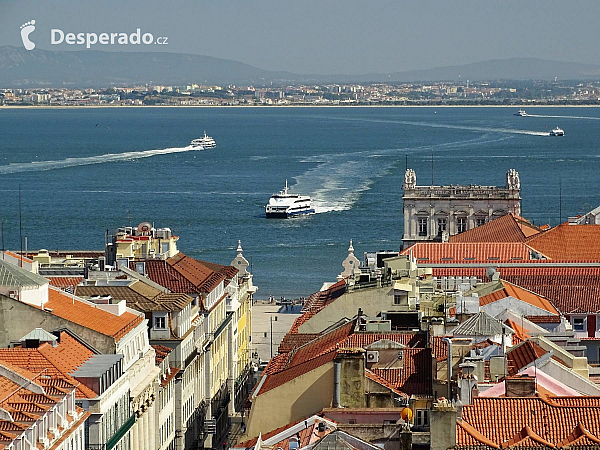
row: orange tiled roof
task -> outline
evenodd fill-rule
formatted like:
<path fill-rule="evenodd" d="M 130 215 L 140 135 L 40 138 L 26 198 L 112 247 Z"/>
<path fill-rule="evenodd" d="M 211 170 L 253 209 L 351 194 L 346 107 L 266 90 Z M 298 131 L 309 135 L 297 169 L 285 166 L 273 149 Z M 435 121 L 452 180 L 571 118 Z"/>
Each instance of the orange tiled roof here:
<path fill-rule="evenodd" d="M 576 400 L 577 406 L 560 404 L 557 397 L 497 398 L 474 398 L 472 405 L 464 405 L 462 409 L 462 422 L 457 424 L 456 448 L 460 450 L 470 449 L 477 445 L 481 448 L 539 447 L 565 447 L 580 439 L 578 445 L 590 445 L 582 448 L 598 448 L 600 432 L 600 423 L 597 406 L 598 397 L 569 397 Z"/>
<path fill-rule="evenodd" d="M 43 306 L 46 311 L 51 311 L 51 314 L 114 338 L 118 341 L 143 321 L 144 317 L 128 312 L 124 312 L 121 316 L 117 316 L 99 308 L 94 304 L 71 296 L 54 287 L 49 287 L 48 298 L 48 302 Z"/>
<path fill-rule="evenodd" d="M 540 295 L 551 301 L 554 306 L 561 312 L 565 314 L 574 313 L 600 313 L 600 267 L 563 267 L 557 266 L 541 267 L 503 267 L 498 270 L 502 279 Z M 485 267 L 472 268 L 466 267 L 464 268 L 433 268 L 433 275 L 437 277 L 446 276 L 473 276 L 486 281 Z"/>
<path fill-rule="evenodd" d="M 299 327 L 306 322 L 316 314 L 325 308 L 329 304 L 346 292 L 346 283 L 345 279 L 332 285 L 328 289 L 311 294 L 305 301 L 302 310 L 302 315 L 296 318 L 290 329 L 289 333 L 298 333 Z"/>
<path fill-rule="evenodd" d="M 317 338 L 322 334 L 318 333 L 288 333 L 283 339 L 279 346 L 278 351 L 280 353 L 287 353 L 312 341 Z"/>
<path fill-rule="evenodd" d="M 155 351 L 155 355 L 156 353 L 155 359 L 156 365 L 158 365 L 170 354 L 173 349 L 159 344 L 152 344 L 151 346 Z"/>
<path fill-rule="evenodd" d="M 493 292 L 490 294 L 480 297 L 479 301 L 481 306 L 483 306 L 501 299 L 508 297 L 512 297 L 520 300 L 538 308 L 548 311 L 550 314 L 559 315 L 558 311 L 549 300 L 526 289 L 520 287 L 507 281 L 503 280 L 502 282 L 503 288 Z"/>
<path fill-rule="evenodd" d="M 528 236 L 535 235 L 541 233 L 538 229 L 522 218 L 517 218 L 511 214 L 508 214 L 490 221 L 480 226 L 450 237 L 449 242 L 453 243 L 470 242 L 525 242 Z"/>
<path fill-rule="evenodd" d="M 525 340 L 530 337 L 529 333 L 522 327 L 512 320 L 508 318 L 504 323 L 510 327 L 514 332 L 512 339 L 512 344 L 515 345 Z"/>
<path fill-rule="evenodd" d="M 568 261 L 600 261 L 600 225 L 571 225 L 564 223 L 541 234 L 532 237 L 527 240 L 528 245 L 553 260 Z"/>
<path fill-rule="evenodd" d="M 25 369 L 28 373 L 35 374 L 43 379 L 48 376 L 54 379 L 62 380 L 70 385 L 77 386 L 76 393 L 76 398 L 95 398 L 97 394 L 70 375 L 76 369 L 94 354 L 90 349 L 75 339 L 68 332 L 61 332 L 59 344 L 54 348 L 51 344 L 45 343 L 36 348 L 0 348 L 0 360 L 2 364 Z M 66 387 L 64 383 L 53 383 L 49 385 L 59 389 Z"/>
<path fill-rule="evenodd" d="M 414 244 L 401 252 L 400 255 L 408 255 L 412 254 L 417 261 L 423 263 L 461 263 L 465 264 L 484 263 L 518 262 L 530 260 L 530 248 L 525 244 L 521 242 L 494 242 L 490 243 L 470 242 L 447 243 L 429 242 L 420 242 Z"/>
<path fill-rule="evenodd" d="M 507 353 L 507 370 L 509 375 L 513 376 L 519 372 L 523 368 L 532 363 L 543 355 L 547 353 L 546 351 L 536 344 L 530 341 L 525 341 L 520 344 L 511 348 Z"/>
<path fill-rule="evenodd" d="M 45 277 L 49 280 L 49 284 L 56 287 L 64 290 L 69 287 L 73 288 L 78 285 L 83 281 L 84 277 Z"/>
<path fill-rule="evenodd" d="M 432 396 L 431 348 L 421 349 L 407 348 L 403 350 L 403 369 L 393 368 L 371 368 L 370 370 L 377 376 L 384 380 L 397 391 L 409 397 L 413 395 L 418 396 Z"/>

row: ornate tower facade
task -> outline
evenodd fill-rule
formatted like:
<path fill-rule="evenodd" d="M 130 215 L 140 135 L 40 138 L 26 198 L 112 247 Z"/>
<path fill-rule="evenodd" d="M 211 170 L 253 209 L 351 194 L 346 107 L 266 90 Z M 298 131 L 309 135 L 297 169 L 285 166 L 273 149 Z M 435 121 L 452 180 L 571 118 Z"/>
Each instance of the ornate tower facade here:
<path fill-rule="evenodd" d="M 404 224 L 403 249 L 416 242 L 429 241 L 447 241 L 449 237 L 481 225 L 491 220 L 509 213 L 519 216 L 521 212 L 520 181 L 518 172 L 514 169 L 510 169 L 506 174 L 506 183 L 504 187 L 472 185 L 466 186 L 457 185 L 439 186 L 416 186 L 416 172 L 412 169 L 406 169 L 403 187 L 403 202 Z"/>

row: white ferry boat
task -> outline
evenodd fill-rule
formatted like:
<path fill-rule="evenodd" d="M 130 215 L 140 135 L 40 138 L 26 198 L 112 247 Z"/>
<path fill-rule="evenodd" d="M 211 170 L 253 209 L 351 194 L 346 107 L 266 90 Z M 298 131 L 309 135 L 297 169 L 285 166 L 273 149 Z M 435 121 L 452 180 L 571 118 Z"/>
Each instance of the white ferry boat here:
<path fill-rule="evenodd" d="M 523 117 L 527 116 L 527 113 L 523 110 L 519 109 L 518 112 L 514 113 L 515 116 L 519 116 Z"/>
<path fill-rule="evenodd" d="M 561 129 L 557 127 L 556 128 L 551 130 L 549 134 L 551 136 L 564 136 L 564 130 Z"/>
<path fill-rule="evenodd" d="M 206 131 L 204 131 L 204 136 L 201 138 L 193 140 L 190 145 L 195 148 L 198 148 L 202 150 L 205 149 L 212 148 L 216 147 L 216 143 L 214 139 L 206 134 Z"/>
<path fill-rule="evenodd" d="M 277 194 L 273 195 L 266 206 L 266 218 L 287 218 L 293 216 L 305 214 L 310 214 L 315 212 L 311 205 L 311 197 L 302 195 L 289 193 L 288 183 L 286 179 L 285 188 Z"/>

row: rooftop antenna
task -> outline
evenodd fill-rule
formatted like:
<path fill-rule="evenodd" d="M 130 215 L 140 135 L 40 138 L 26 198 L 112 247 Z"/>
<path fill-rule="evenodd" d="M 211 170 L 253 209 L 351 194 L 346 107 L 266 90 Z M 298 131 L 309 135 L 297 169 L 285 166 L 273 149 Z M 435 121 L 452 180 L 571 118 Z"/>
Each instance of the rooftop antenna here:
<path fill-rule="evenodd" d="M 405 171 L 408 170 L 408 154 L 406 154 L 405 157 Z"/>
<path fill-rule="evenodd" d="M 20 247 L 20 266 L 22 269 L 23 265 L 23 247 L 22 226 L 22 217 L 21 196 L 21 186 L 19 183 L 19 225 Z"/>

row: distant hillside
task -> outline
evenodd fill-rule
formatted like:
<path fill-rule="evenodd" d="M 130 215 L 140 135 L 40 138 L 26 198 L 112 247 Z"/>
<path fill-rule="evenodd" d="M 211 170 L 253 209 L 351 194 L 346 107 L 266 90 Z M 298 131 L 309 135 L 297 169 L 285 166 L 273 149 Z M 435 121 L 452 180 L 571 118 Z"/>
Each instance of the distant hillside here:
<path fill-rule="evenodd" d="M 35 50 L 31 51 L 11 46 L 1 46 L 0 51 L 0 86 L 56 86 L 95 87 L 152 83 L 172 85 L 184 85 L 192 82 L 211 84 L 249 84 L 258 83 L 267 84 L 273 81 L 283 81 L 293 79 L 295 75 L 282 72 L 267 71 L 239 62 L 205 56 L 170 53 L 146 52 L 58 51 Z"/>
<path fill-rule="evenodd" d="M 483 80 L 552 80 L 556 77 L 563 80 L 579 80 L 600 79 L 600 65 L 562 62 L 531 58 L 513 58 L 511 59 L 498 59 L 464 65 L 440 67 L 431 69 L 400 72 L 390 74 L 389 79 L 396 81 L 429 81 L 469 79 L 474 81 Z"/>
<path fill-rule="evenodd" d="M 100 87 L 142 84 L 184 85 L 189 83 L 255 85 L 334 82 L 338 83 L 396 81 L 487 80 L 507 79 L 514 80 L 539 79 L 600 79 L 600 65 L 561 62 L 527 58 L 493 60 L 465 65 L 384 74 L 344 75 L 295 74 L 288 72 L 263 70 L 250 65 L 230 60 L 198 55 L 150 52 L 54 51 L 39 50 L 27 51 L 19 47 L 1 46 L 0 51 L 0 87 Z"/>

